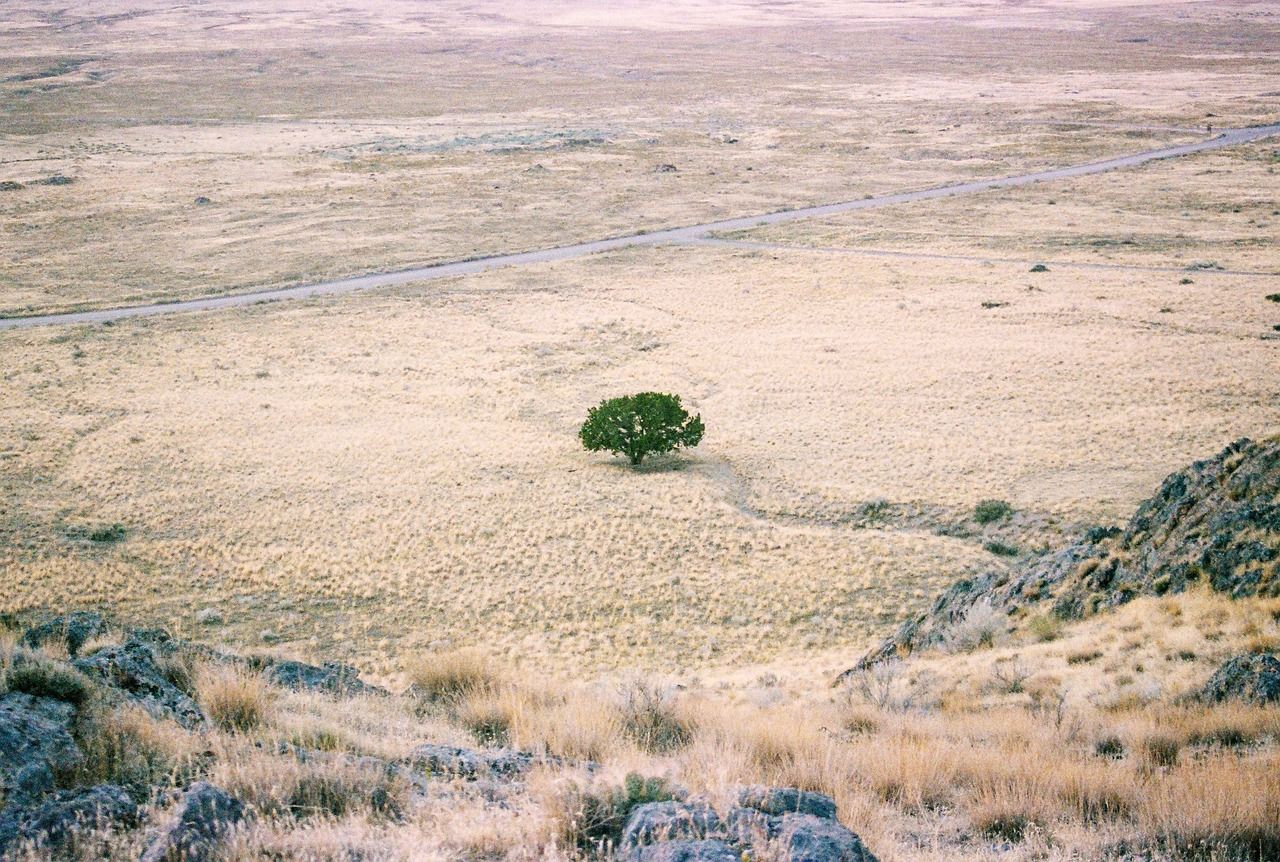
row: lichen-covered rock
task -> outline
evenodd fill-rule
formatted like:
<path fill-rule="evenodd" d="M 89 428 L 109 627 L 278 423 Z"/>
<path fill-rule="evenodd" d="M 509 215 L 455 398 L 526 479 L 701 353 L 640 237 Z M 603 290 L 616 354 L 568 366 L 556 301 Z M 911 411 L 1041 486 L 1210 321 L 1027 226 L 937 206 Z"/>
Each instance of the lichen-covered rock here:
<path fill-rule="evenodd" d="M 805 814 L 787 814 L 782 817 L 776 844 L 779 859 L 789 862 L 876 862 L 875 858 L 865 847 L 857 835 L 836 821 Z"/>
<path fill-rule="evenodd" d="M 36 697 L 20 692 L 9 692 L 0 697 L 0 793 L 9 803 L 15 795 L 30 799 L 52 786 L 53 772 L 70 768 L 83 757 L 70 731 L 75 712 L 71 704 L 52 698 Z"/>
<path fill-rule="evenodd" d="M 742 856 L 727 844 L 719 840 L 710 839 L 691 841 L 672 841 L 644 846 L 636 849 L 629 857 L 637 862 L 741 862 Z"/>
<path fill-rule="evenodd" d="M 137 637 L 131 637 L 123 644 L 106 646 L 90 655 L 75 659 L 72 664 L 79 670 L 125 698 L 138 704 L 155 716 L 173 719 L 189 729 L 204 723 L 205 716 L 192 698 L 176 686 L 167 676 L 158 663 L 155 646 Z"/>
<path fill-rule="evenodd" d="M 1073 619 L 1125 603 L 1141 595 L 1177 593 L 1200 581 L 1233 597 L 1280 595 L 1280 439 L 1280 435 L 1259 442 L 1243 439 L 1229 445 L 1215 457 L 1194 463 L 1166 478 L 1156 494 L 1141 504 L 1124 530 L 1101 528 L 1090 530 L 1076 542 L 1052 554 L 1029 560 L 1008 572 L 996 572 L 957 582 L 938 597 L 929 611 L 903 623 L 898 630 L 838 678 L 837 682 L 874 664 L 941 644 L 976 606 L 983 604 L 1006 616 L 1039 607 L 1062 619 Z"/>
<path fill-rule="evenodd" d="M 323 691 L 343 696 L 366 694 L 388 695 L 386 689 L 366 684 L 359 679 L 359 671 L 353 666 L 338 662 L 327 662 L 319 666 L 292 660 L 276 659 L 265 666 L 264 675 L 268 681 L 281 686 L 295 689 Z"/>
<path fill-rule="evenodd" d="M 217 858 L 218 849 L 236 826 L 245 820 L 247 812 L 243 803 L 220 788 L 206 782 L 195 782 L 184 792 L 169 824 L 149 845 L 141 858 L 141 862 L 203 862 Z"/>
<path fill-rule="evenodd" d="M 803 813 L 826 819 L 836 819 L 836 805 L 834 800 L 824 794 L 792 788 L 771 788 L 759 786 L 745 787 L 739 791 L 738 804 L 745 808 L 754 809 L 768 815 L 779 816 L 789 813 Z"/>
<path fill-rule="evenodd" d="M 1280 703 L 1280 659 L 1271 654 L 1241 654 L 1228 659 L 1212 676 L 1197 695 L 1201 701 L 1213 703 L 1229 700 L 1237 700 L 1254 703 Z"/>
<path fill-rule="evenodd" d="M 622 833 L 621 844 L 622 848 L 636 848 L 660 842 L 675 841 L 696 841 L 717 836 L 720 828 L 720 820 L 714 809 L 704 803 L 690 802 L 665 801 L 647 803 L 637 806 L 631 813 Z"/>
<path fill-rule="evenodd" d="M 38 647 L 48 643 L 64 643 L 71 656 L 76 656 L 82 647 L 89 639 L 105 633 L 111 626 L 102 615 L 96 612 L 78 611 L 55 617 L 45 622 L 32 627 L 23 634 L 22 641 L 27 646 Z"/>
<path fill-rule="evenodd" d="M 728 841 L 738 846 L 751 847 L 764 843 L 775 836 L 780 824 L 780 819 L 753 808 L 735 807 L 726 811 L 721 819 L 720 834 Z"/>
<path fill-rule="evenodd" d="M 138 808 L 121 786 L 105 784 L 88 788 L 61 792 L 42 802 L 25 807 L 10 804 L 0 816 L 0 854 L 24 843 L 56 852 L 70 844 L 78 833 L 109 827 L 136 825 Z"/>
<path fill-rule="evenodd" d="M 405 761 L 413 768 L 431 774 L 445 774 L 471 778 L 489 775 L 501 777 L 512 777 L 526 772 L 537 760 L 532 754 L 508 749 L 474 749 L 436 744 L 422 744 L 412 750 Z"/>

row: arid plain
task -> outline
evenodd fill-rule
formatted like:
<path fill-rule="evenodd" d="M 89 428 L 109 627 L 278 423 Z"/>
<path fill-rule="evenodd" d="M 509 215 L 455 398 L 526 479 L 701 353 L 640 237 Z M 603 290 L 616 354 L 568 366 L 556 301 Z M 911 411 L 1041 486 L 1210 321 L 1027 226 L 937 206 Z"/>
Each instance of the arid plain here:
<path fill-rule="evenodd" d="M 1280 401 L 1280 136 L 1127 169 L 338 295 L 79 325 L 0 329 L 0 697 L 81 675 L 67 643 L 22 641 L 29 614 L 90 608 L 121 621 L 82 646 L 89 660 L 135 643 L 124 625 L 158 626 L 197 645 L 164 667 L 204 722 L 185 729 L 165 715 L 92 697 L 77 706 L 82 761 L 57 792 L 109 781 L 131 786 L 140 821 L 59 858 L 136 860 L 190 779 L 212 780 L 258 814 L 223 847 L 226 860 L 608 859 L 623 823 L 589 834 L 583 813 L 638 773 L 726 803 L 743 783 L 821 791 L 881 862 L 1262 861 L 1280 846 L 1280 715 L 1275 704 L 1205 703 L 1192 696 L 1226 659 L 1280 651 L 1280 598 L 1261 589 L 1236 601 L 1199 587 L 1068 620 L 1022 607 L 1007 619 L 970 610 L 943 643 L 832 688 L 831 680 L 960 577 L 1027 572 L 1093 525 L 1123 524 L 1166 475 L 1245 436 L 1264 441 L 1273 481 Z M 1280 123 L 1280 6 L 1274 3 L 1062 0 L 942 2 L 314 2 L 287 9 L 265 0 L 102 0 L 86 11 L 40 0 L 0 5 L 0 318 L 179 302 L 1013 175 L 1204 140 L 1226 129 Z M 648 389 L 679 393 L 708 426 L 698 448 L 630 469 L 621 458 L 583 452 L 576 435 L 587 409 L 609 396 Z M 419 742 L 512 747 L 546 759 L 527 777 L 476 782 L 434 772 L 411 788 L 398 772 Z M 214 664 L 207 646 L 270 657 L 352 661 L 386 696 L 285 691 L 254 665 Z M 1248 527 L 1255 555 L 1233 573 L 1279 583 L 1280 533 Z M 978 503 L 1007 500 L 1012 514 L 979 524 Z"/>
<path fill-rule="evenodd" d="M 839 663 L 958 576 L 1008 564 L 983 549 L 985 531 L 955 529 L 980 498 L 1007 497 L 1020 513 L 1002 537 L 1031 551 L 1081 523 L 1119 519 L 1165 472 L 1235 436 L 1264 434 L 1280 417 L 1275 292 L 1276 143 L 1262 142 L 1116 173 L 746 232 L 737 238 L 796 246 L 641 248 L 437 283 L 277 306 L 3 335 L 4 606 L 87 602 L 184 625 L 206 605 L 224 609 L 227 640 L 358 654 L 384 673 L 431 642 L 478 645 L 537 667 L 685 670 L 821 655 Z M 770 4 L 707 5 L 688 16 L 645 5 L 588 28 L 563 5 L 518 15 L 399 3 L 302 15 L 230 2 L 78 15 L 33 2 L 5 7 L 4 177 L 22 187 L 0 193 L 2 309 L 14 314 L 186 297 L 578 240 L 1076 162 L 1205 137 L 1205 128 L 1273 121 L 1277 10 L 1268 4 L 835 5 L 802 13 Z M 598 399 L 639 387 L 681 392 L 711 429 L 697 452 L 636 473 L 576 449 L 575 424 Z M 128 535 L 113 545 L 85 540 L 96 527 L 120 523 Z"/>

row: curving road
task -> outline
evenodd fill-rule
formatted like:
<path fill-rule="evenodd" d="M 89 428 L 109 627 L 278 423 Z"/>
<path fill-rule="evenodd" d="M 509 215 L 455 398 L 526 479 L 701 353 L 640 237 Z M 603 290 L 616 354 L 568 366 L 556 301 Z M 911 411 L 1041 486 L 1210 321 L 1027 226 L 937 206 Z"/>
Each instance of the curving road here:
<path fill-rule="evenodd" d="M 432 265 L 405 270 L 271 290 L 173 302 L 24 317 L 0 318 L 0 330 L 63 324 L 90 324 L 129 318 L 243 306 L 265 302 L 351 292 L 359 290 L 472 274 L 509 266 L 571 259 L 627 247 L 698 243 L 712 233 L 737 230 L 816 217 L 1088 175 L 1255 141 L 1280 134 L 1280 123 L 1229 130 L 1213 138 L 1194 143 L 1151 150 L 1120 157 L 1015 176 L 953 184 L 838 203 L 780 211 L 544 249 Z"/>

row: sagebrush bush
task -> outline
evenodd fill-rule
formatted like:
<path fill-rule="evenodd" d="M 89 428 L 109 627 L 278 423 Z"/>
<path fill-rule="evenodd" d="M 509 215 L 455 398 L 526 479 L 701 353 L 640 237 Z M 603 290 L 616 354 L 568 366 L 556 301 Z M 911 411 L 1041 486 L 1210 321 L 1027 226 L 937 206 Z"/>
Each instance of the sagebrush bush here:
<path fill-rule="evenodd" d="M 1013 512 L 1013 506 L 1006 501 L 998 499 L 989 499 L 981 501 L 976 505 L 973 516 L 973 520 L 980 524 L 988 524 L 1007 519 Z"/>
<path fill-rule="evenodd" d="M 5 674 L 5 684 L 9 690 L 23 692 L 35 696 L 55 698 L 78 706 L 85 704 L 93 694 L 93 684 L 85 675 L 71 665 L 48 658 L 38 653 L 24 650 L 13 653 L 12 663 Z"/>
<path fill-rule="evenodd" d="M 624 734 L 641 749 L 650 753 L 661 753 L 673 751 L 687 745 L 692 738 L 694 729 L 690 718 L 681 712 L 668 690 L 662 686 L 638 680 L 634 680 L 619 687 L 619 706 Z"/>

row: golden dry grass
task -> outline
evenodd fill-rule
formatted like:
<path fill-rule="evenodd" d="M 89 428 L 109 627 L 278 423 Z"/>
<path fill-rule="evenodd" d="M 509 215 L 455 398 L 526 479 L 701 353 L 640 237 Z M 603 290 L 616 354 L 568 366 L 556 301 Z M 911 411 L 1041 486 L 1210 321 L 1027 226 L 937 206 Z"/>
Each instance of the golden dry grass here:
<path fill-rule="evenodd" d="M 390 661 L 442 641 L 563 668 L 728 666 L 843 649 L 845 659 L 956 577 L 1009 564 L 972 540 L 932 534 L 940 519 L 964 518 L 978 500 L 1005 497 L 1023 514 L 999 536 L 1027 550 L 1057 540 L 1080 520 L 1119 520 L 1170 471 L 1240 435 L 1266 435 L 1277 423 L 1273 344 L 1255 337 L 1266 318 L 1253 281 L 1221 276 L 1212 292 L 1189 293 L 1160 274 L 1048 272 L 1028 292 L 1002 267 L 701 249 L 652 249 L 364 296 L 100 327 L 5 334 L 4 456 L 6 608 L 88 601 L 186 626 L 201 606 L 218 605 L 229 623 L 200 634 L 253 643 L 266 628 L 296 646 Z M 576 423 L 599 398 L 638 387 L 678 391 L 705 417 L 710 433 L 690 456 L 635 472 L 575 448 Z M 880 530 L 847 527 L 868 502 L 882 498 L 920 514 Z M 113 545 L 77 539 L 88 527 L 124 523 L 128 536 Z M 1008 295 L 1012 305 L 989 311 L 980 302 Z M 1158 310 L 1177 302 L 1176 325 Z"/>
<path fill-rule="evenodd" d="M 612 4 L 606 16 L 587 3 L 521 8 L 391 2 L 287 10 L 255 0 L 230 0 L 187 6 L 150 2 L 80 11 L 32 0 L 6 6 L 0 68 L 0 109 L 8 119 L 0 145 L 0 178 L 26 186 L 0 195 L 0 224 L 9 251 L 0 262 L 0 313 L 15 314 L 194 296 L 553 244 L 1080 161 L 1195 137 L 1204 124 L 1243 125 L 1271 118 L 1276 25 L 1264 6 L 1243 4 L 1225 17 L 1210 4 L 1068 4 L 826 3 L 788 10 L 766 2 L 700 4 L 697 14 L 656 4 Z M 38 185 L 55 173 L 75 178 L 71 186 Z M 1045 121 L 1084 119 L 1085 125 L 1063 128 Z"/>

